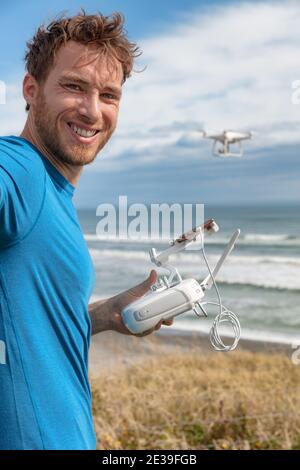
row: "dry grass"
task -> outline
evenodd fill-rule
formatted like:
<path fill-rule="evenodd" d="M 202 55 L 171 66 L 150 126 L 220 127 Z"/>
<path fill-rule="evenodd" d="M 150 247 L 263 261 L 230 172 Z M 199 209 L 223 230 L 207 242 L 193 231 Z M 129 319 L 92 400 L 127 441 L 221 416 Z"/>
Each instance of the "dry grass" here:
<path fill-rule="evenodd" d="M 262 354 L 241 351 L 228 354 L 214 353 L 200 356 L 199 351 L 178 352 L 157 358 L 149 359 L 146 363 L 113 370 L 101 378 L 92 380 L 94 421 L 98 439 L 98 449 L 294 449 L 300 449 L 300 366 L 293 365 L 290 359 L 282 355 Z"/>

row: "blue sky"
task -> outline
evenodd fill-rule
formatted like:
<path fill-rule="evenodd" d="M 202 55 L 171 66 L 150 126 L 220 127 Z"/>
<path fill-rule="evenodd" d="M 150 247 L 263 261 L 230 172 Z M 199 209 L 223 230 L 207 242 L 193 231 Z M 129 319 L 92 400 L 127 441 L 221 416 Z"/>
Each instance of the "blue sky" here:
<path fill-rule="evenodd" d="M 78 207 L 96 207 L 99 203 L 117 200 L 120 194 L 127 194 L 130 202 L 147 202 L 258 203 L 284 201 L 299 201 L 299 179 L 300 107 L 291 103 L 292 81 L 300 79 L 300 29 L 300 6 L 298 1 L 221 1 L 171 0 L 142 2 L 137 0 L 117 1 L 20 1 L 1 2 L 1 30 L 0 79 L 7 83 L 7 104 L 0 106 L 0 135 L 20 134 L 26 118 L 21 90 L 25 45 L 41 22 L 47 22 L 64 10 L 73 15 L 83 6 L 88 13 L 120 11 L 124 13 L 129 37 L 140 45 L 144 53 L 137 63 L 138 68 L 148 65 L 143 73 L 133 75 L 124 86 L 118 128 L 111 141 L 92 165 L 87 166 L 76 190 L 75 202 Z M 202 140 L 197 132 L 199 128 L 217 131 L 229 128 L 254 131 L 254 140 L 245 144 L 245 158 L 225 160 L 212 158 L 210 142 Z"/>
<path fill-rule="evenodd" d="M 170 23 L 180 21 L 181 16 L 200 8 L 202 9 L 208 6 L 233 3 L 227 1 L 213 0 L 209 2 L 196 0 L 170 0 L 160 1 L 156 0 L 150 1 L 126 0 L 121 1 L 108 0 L 104 1 L 98 0 L 46 0 L 42 2 L 38 0 L 14 0 L 13 4 L 6 0 L 1 0 L 1 29 L 0 34 L 1 44 L 5 46 L 1 48 L 1 75 L 5 78 L 22 68 L 22 61 L 26 39 L 30 39 L 36 27 L 42 22 L 46 22 L 65 10 L 70 14 L 76 14 L 82 6 L 89 13 L 100 11 L 104 14 L 109 14 L 114 11 L 122 11 L 126 18 L 126 28 L 131 39 L 149 37 L 162 32 L 169 27 Z M 10 46 L 5 48 L 9 36 Z M 12 30 L 17 30 L 17 34 L 11 35 Z"/>

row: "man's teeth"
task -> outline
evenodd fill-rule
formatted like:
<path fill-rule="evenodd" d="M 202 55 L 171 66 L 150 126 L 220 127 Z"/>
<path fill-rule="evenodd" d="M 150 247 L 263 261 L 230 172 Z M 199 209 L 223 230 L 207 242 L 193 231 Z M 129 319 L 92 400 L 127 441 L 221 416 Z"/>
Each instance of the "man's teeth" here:
<path fill-rule="evenodd" d="M 96 130 L 90 131 L 85 130 L 78 127 L 74 124 L 71 124 L 71 127 L 74 132 L 83 137 L 90 137 L 94 136 L 97 132 Z"/>

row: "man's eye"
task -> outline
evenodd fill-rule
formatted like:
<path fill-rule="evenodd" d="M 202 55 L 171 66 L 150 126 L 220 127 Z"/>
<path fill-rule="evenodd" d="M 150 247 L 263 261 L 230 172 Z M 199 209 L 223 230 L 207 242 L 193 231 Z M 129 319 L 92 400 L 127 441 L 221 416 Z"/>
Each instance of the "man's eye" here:
<path fill-rule="evenodd" d="M 118 99 L 116 95 L 109 93 L 103 93 L 102 96 L 106 99 L 112 100 L 116 100 Z"/>
<path fill-rule="evenodd" d="M 73 84 L 66 84 L 66 87 L 70 88 L 77 91 L 82 91 L 81 87 L 79 85 Z"/>

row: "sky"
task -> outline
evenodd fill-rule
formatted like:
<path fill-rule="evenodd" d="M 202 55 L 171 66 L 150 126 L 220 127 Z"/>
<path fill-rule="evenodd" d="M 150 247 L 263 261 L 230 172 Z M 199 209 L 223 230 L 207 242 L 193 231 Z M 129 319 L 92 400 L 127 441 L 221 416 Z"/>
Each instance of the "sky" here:
<path fill-rule="evenodd" d="M 24 72 L 24 56 L 26 44 L 41 23 L 47 23 L 60 13 L 76 14 L 82 6 L 88 13 L 122 11 L 125 16 L 125 23 L 129 38 L 138 43 L 143 52 L 135 65 L 135 70 L 144 72 L 134 72 L 124 87 L 117 129 L 110 141 L 92 164 L 86 166 L 75 192 L 74 201 L 77 207 L 96 208 L 98 204 L 117 201 L 120 195 L 127 195 L 129 202 L 182 202 L 228 204 L 253 204 L 299 202 L 299 183 L 300 105 L 292 104 L 292 83 L 300 78 L 300 2 L 292 0 L 280 1 L 210 1 L 192 0 L 136 1 L 53 0 L 41 2 L 33 0 L 8 2 L 4 0 L 0 3 L 1 29 L 0 80 L 6 84 L 6 104 L 0 104 L 0 135 L 20 135 L 26 119 L 25 106 L 21 91 Z M 215 131 L 230 129 L 253 132 L 253 139 L 244 143 L 245 156 L 240 159 L 221 159 L 211 156 L 211 142 L 201 138 L 200 129 Z"/>

